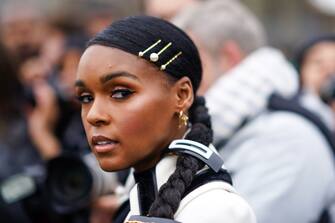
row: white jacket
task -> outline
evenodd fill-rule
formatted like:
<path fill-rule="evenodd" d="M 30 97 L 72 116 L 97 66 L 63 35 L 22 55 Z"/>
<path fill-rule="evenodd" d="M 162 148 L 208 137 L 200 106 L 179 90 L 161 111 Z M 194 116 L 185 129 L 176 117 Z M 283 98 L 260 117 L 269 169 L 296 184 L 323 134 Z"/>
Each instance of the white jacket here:
<path fill-rule="evenodd" d="M 271 93 L 277 93 L 284 97 L 291 96 L 297 92 L 297 75 L 285 59 L 278 51 L 268 48 L 257 51 L 249 56 L 244 62 L 225 77 L 221 79 L 211 88 L 206 97 L 212 117 L 213 128 L 217 140 L 226 136 L 229 142 L 220 150 L 226 166 L 231 173 L 234 185 L 237 190 L 248 202 L 254 210 L 259 223 L 299 223 L 316 222 L 324 208 L 335 202 L 335 168 L 333 155 L 328 144 L 325 139 L 313 124 L 299 115 L 288 112 L 272 112 L 267 110 L 267 100 Z M 238 128 L 240 123 L 246 119 L 250 120 L 243 127 Z M 236 95 L 228 89 L 235 89 Z"/>
<path fill-rule="evenodd" d="M 175 220 L 184 223 L 217 223 L 221 222 L 238 223 L 255 223 L 256 221 L 253 212 L 247 203 L 238 195 L 230 184 L 222 181 L 212 181 L 197 188 L 183 198 L 178 209 L 175 214 Z M 156 178 L 153 182 L 156 181 L 158 188 L 167 181 L 168 177 L 174 172 L 177 158 L 178 157 L 170 155 L 162 159 L 157 165 L 154 171 Z M 130 192 L 130 204 L 131 210 L 127 218 L 127 219 L 132 215 L 140 215 L 140 199 L 139 193 L 140 193 L 136 184 Z"/>

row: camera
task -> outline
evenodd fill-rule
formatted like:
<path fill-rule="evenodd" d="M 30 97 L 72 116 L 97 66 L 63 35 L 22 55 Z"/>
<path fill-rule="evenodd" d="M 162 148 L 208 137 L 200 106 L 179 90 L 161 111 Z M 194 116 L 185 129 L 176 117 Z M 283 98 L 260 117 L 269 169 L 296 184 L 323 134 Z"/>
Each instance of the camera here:
<path fill-rule="evenodd" d="M 0 218 L 2 223 L 25 222 L 32 222 L 37 223 L 46 221 L 50 223 L 58 223 L 62 222 L 52 214 L 48 203 L 48 199 L 45 195 L 44 188 L 46 177 L 46 170 L 44 164 L 35 164 L 24 167 L 21 171 L 14 173 L 8 177 L 2 179 L 0 185 Z"/>
<path fill-rule="evenodd" d="M 39 191 L 41 187 L 43 187 L 45 179 L 45 170 L 43 166 L 38 164 L 39 165 L 34 165 L 26 167 L 23 172 L 15 174 L 9 177 L 1 182 L 0 187 L 1 203 L 8 204 L 12 204 L 30 197 Z"/>
<path fill-rule="evenodd" d="M 92 153 L 81 155 L 70 153 L 66 153 L 52 159 L 45 164 L 34 165 L 27 167 L 21 172 L 4 179 L 0 184 L 0 207 L 3 211 L 17 204 L 22 205 L 27 216 L 34 222 L 48 222 L 52 223 L 69 222 L 73 222 L 69 219 L 77 218 L 80 215 L 87 215 L 91 202 L 101 196 L 114 193 L 120 204 L 128 198 L 127 191 L 119 179 L 119 172 L 106 172 L 101 169 L 96 159 Z"/>
<path fill-rule="evenodd" d="M 57 213 L 64 214 L 68 214 L 89 206 L 90 202 L 101 196 L 109 194 L 115 194 L 120 201 L 126 199 L 127 195 L 126 191 L 123 186 L 119 181 L 117 172 L 106 172 L 101 169 L 96 159 L 92 153 L 90 153 L 82 157 L 73 155 L 64 155 L 56 158 L 50 161 L 47 166 L 47 170 L 46 189 L 51 202 L 51 206 Z"/>
<path fill-rule="evenodd" d="M 323 101 L 328 104 L 330 104 L 335 98 L 335 74 L 332 74 L 328 80 L 321 86 L 320 92 L 320 96 Z"/>

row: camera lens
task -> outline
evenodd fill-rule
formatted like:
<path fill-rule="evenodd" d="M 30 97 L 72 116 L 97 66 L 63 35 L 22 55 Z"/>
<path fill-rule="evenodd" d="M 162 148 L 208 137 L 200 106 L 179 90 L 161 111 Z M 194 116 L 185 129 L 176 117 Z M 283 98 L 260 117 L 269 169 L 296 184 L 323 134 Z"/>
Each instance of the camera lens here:
<path fill-rule="evenodd" d="M 46 187 L 47 195 L 50 201 L 51 206 L 57 213 L 64 214 L 68 214 L 73 213 L 89 206 L 92 201 L 93 200 L 103 195 L 115 193 L 116 188 L 120 188 L 120 186 L 117 173 L 113 172 L 106 172 L 101 169 L 96 159 L 92 153 L 90 153 L 83 156 L 78 156 L 69 154 L 65 154 L 49 161 L 47 165 L 47 174 Z"/>
<path fill-rule="evenodd" d="M 93 183 L 91 174 L 89 169 L 79 157 L 71 156 L 64 156 L 56 158 L 48 163 L 48 169 L 47 186 L 49 195 L 51 198 L 53 208 L 58 212 L 62 213 L 66 213 L 71 212 L 76 209 L 84 208 L 89 202 Z"/>

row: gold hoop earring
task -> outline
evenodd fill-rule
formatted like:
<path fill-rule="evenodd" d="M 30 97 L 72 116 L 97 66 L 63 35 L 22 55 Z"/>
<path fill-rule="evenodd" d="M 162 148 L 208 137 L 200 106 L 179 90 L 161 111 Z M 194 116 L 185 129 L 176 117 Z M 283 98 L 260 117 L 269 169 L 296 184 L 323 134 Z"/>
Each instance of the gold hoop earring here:
<path fill-rule="evenodd" d="M 181 128 L 183 126 L 187 126 L 189 118 L 183 111 L 180 111 L 179 114 L 179 128 Z"/>

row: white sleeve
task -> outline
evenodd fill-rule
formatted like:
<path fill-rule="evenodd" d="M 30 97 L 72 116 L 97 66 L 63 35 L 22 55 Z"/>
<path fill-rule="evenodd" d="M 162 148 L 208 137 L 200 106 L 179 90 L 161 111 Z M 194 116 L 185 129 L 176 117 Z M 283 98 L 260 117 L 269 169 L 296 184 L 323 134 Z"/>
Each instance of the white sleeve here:
<path fill-rule="evenodd" d="M 326 204 L 326 200 L 330 197 L 334 197 L 334 178 L 334 170 L 333 157 L 327 143 L 322 136 L 311 123 L 295 115 L 276 112 L 279 113 L 272 118 L 273 122 L 265 122 L 256 130 L 260 132 L 241 143 L 225 164 L 232 172 L 233 182 L 236 189 L 248 202 L 252 207 L 255 212 L 259 223 L 296 223 L 315 222 Z"/>
<path fill-rule="evenodd" d="M 201 223 L 220 222 L 243 223 L 256 223 L 255 214 L 245 200 L 235 193 L 226 191 L 222 189 L 214 189 L 206 191 L 195 197 L 183 207 L 176 217 L 176 220 L 185 223 Z"/>

